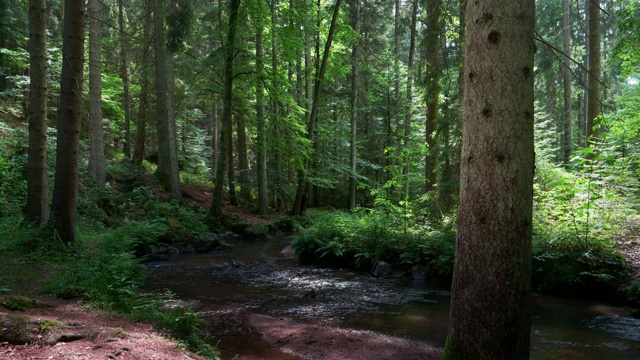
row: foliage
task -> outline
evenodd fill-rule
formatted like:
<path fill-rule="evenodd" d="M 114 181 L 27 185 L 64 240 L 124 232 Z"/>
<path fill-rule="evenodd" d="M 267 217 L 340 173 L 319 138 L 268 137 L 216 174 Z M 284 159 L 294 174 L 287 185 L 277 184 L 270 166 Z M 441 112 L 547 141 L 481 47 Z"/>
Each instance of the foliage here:
<path fill-rule="evenodd" d="M 325 211 L 308 211 L 311 225 L 296 236 L 292 244 L 302 262 L 318 260 L 327 265 L 334 266 L 354 267 L 358 269 L 370 270 L 378 261 L 383 260 L 404 268 L 418 265 L 426 268 L 431 275 L 441 278 L 449 277 L 453 270 L 453 261 L 455 237 L 450 230 L 423 230 L 405 231 L 392 223 L 385 210 L 364 211 L 354 214 Z"/>
<path fill-rule="evenodd" d="M 533 256 L 533 282 L 537 290 L 546 293 L 576 296 L 583 295 L 591 297 L 606 297 L 615 298 L 617 291 L 629 275 L 629 269 L 622 256 L 614 252 L 612 248 L 605 243 L 592 243 L 588 248 L 579 242 L 569 238 L 550 241 L 538 240 L 534 243 Z"/>

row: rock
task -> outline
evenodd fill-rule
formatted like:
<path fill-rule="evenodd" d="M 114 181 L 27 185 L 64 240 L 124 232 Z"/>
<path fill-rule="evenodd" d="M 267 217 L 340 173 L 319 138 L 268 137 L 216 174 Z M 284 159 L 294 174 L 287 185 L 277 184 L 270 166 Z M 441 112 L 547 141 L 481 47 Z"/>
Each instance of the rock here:
<path fill-rule="evenodd" d="M 413 280 L 422 281 L 426 280 L 427 276 L 427 270 L 423 267 L 418 266 L 414 266 L 411 270 L 411 276 Z"/>
<path fill-rule="evenodd" d="M 26 318 L 18 316 L 11 316 L 3 314 L 0 314 L 0 343 L 5 342 L 15 345 L 22 345 L 32 343 L 35 339 L 28 334 L 29 323 Z"/>
<path fill-rule="evenodd" d="M 268 239 L 267 235 L 268 233 L 268 229 L 266 226 L 250 225 L 243 230 L 242 235 L 244 240 L 251 241 L 263 241 Z"/>
<path fill-rule="evenodd" d="M 229 231 L 227 231 L 223 233 L 218 235 L 219 240 L 222 241 L 233 241 L 238 239 L 240 235 L 239 235 L 236 233 Z"/>
<path fill-rule="evenodd" d="M 197 253 L 204 253 L 212 251 L 215 248 L 221 245 L 221 242 L 217 234 L 213 233 L 209 233 L 200 241 L 196 242 L 193 246 L 194 251 Z"/>
<path fill-rule="evenodd" d="M 164 232 L 161 236 L 161 239 L 170 244 L 181 244 L 188 243 L 192 242 L 194 237 L 193 233 L 189 229 L 182 225 L 178 219 L 173 217 L 169 217 L 171 218 L 167 218 L 167 226 Z"/>
<path fill-rule="evenodd" d="M 391 275 L 392 265 L 384 261 L 379 261 L 376 265 L 373 271 L 373 275 L 376 277 L 383 277 Z"/>

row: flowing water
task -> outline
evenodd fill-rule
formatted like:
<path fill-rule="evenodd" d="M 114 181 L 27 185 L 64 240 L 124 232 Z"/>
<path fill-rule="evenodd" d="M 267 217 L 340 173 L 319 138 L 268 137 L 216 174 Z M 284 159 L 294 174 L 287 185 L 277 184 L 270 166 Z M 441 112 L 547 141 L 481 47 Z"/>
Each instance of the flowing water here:
<path fill-rule="evenodd" d="M 168 289 L 182 300 L 196 302 L 196 306 L 210 322 L 224 358 L 229 358 L 235 354 L 251 354 L 252 359 L 286 359 L 283 354 L 273 350 L 245 322 L 247 313 L 255 313 L 288 317 L 302 322 L 372 331 L 383 334 L 427 342 L 439 347 L 444 345 L 448 318 L 449 292 L 423 283 L 413 282 L 402 276 L 380 279 L 362 273 L 297 265 L 296 260 L 282 251 L 290 242 L 289 238 L 283 237 L 264 242 L 252 242 L 234 241 L 235 248 L 221 253 L 182 255 L 151 261 L 147 265 L 150 275 L 146 289 Z M 531 359 L 640 359 L 640 319 L 630 318 L 628 309 L 585 301 L 564 299 L 534 295 Z"/>

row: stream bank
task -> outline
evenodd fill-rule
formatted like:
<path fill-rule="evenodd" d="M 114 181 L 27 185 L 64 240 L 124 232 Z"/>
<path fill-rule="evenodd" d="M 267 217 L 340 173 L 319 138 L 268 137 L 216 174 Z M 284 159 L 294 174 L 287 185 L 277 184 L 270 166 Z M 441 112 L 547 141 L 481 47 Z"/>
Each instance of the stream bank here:
<path fill-rule="evenodd" d="M 168 289 L 193 305 L 207 321 L 224 359 L 230 359 L 237 355 L 242 359 L 356 359 L 368 349 L 375 349 L 375 343 L 384 343 L 392 351 L 394 358 L 412 358 L 413 354 L 421 358 L 437 358 L 445 340 L 449 301 L 448 291 L 423 282 L 416 282 L 401 276 L 376 278 L 364 273 L 299 265 L 288 247 L 290 238 L 277 237 L 269 241 L 244 241 L 240 238 L 233 241 L 233 247 L 219 253 L 172 255 L 146 263 L 150 274 L 146 287 L 150 290 Z M 623 360 L 640 358 L 640 320 L 630 317 L 631 309 L 592 302 L 534 295 L 531 359 L 591 359 L 614 358 Z M 376 352 L 370 359 L 387 359 L 382 352 Z"/>

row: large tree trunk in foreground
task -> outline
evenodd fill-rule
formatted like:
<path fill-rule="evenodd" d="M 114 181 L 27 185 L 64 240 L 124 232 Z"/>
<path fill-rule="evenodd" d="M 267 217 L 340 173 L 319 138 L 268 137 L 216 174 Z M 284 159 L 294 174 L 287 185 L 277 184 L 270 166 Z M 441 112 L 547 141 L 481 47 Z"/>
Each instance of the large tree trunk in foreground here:
<path fill-rule="evenodd" d="M 29 140 L 27 188 L 27 200 L 25 208 L 25 216 L 27 220 L 37 224 L 47 221 L 49 212 L 48 201 L 47 148 L 46 150 L 47 132 L 47 70 L 46 47 L 46 15 L 45 0 L 31 0 L 29 7 L 29 26 L 30 36 L 29 40 L 30 54 L 30 81 L 29 104 Z"/>
<path fill-rule="evenodd" d="M 530 333 L 532 207 L 534 166 L 533 117 L 534 111 L 533 72 L 535 0 L 486 0 L 481 2 L 469 2 L 467 6 L 467 28 L 465 70 L 465 93 L 460 198 L 455 265 L 448 334 L 443 359 L 529 359 Z"/>
<path fill-rule="evenodd" d="M 82 114 L 82 96 L 84 41 L 85 11 L 85 5 L 83 0 L 65 0 L 64 4 L 63 55 L 58 115 L 55 182 L 53 193 L 50 221 L 56 232 L 56 236 L 64 243 L 72 243 L 75 239 L 75 231 L 77 211 L 78 187 L 78 164 L 80 129 Z"/>
<path fill-rule="evenodd" d="M 98 0 L 88 0 L 89 36 L 89 93 L 90 99 L 89 104 L 90 116 L 90 145 L 89 172 L 96 185 L 100 187 L 106 185 L 106 177 L 103 130 L 102 123 L 102 101 L 101 70 L 102 66 L 101 55 L 101 31 L 100 4 Z"/>

